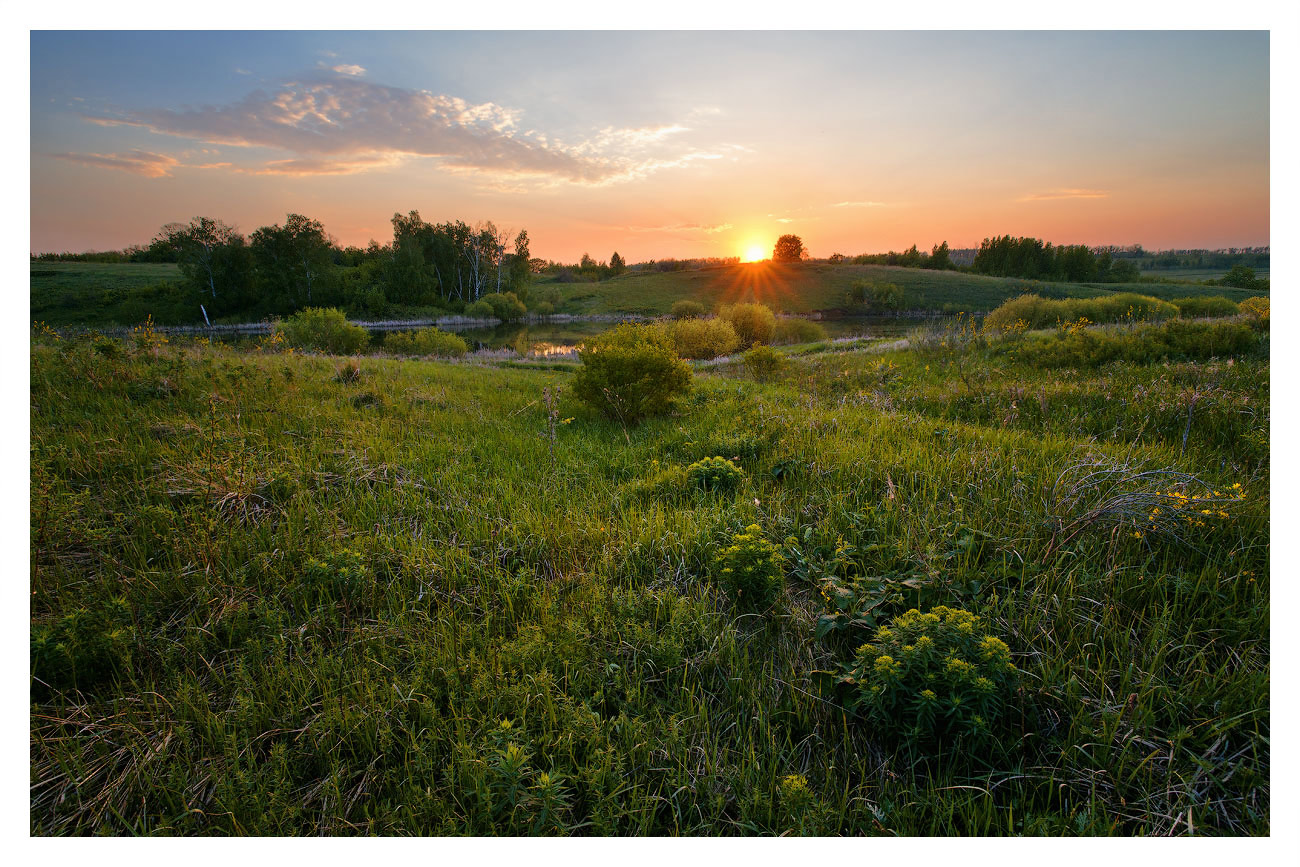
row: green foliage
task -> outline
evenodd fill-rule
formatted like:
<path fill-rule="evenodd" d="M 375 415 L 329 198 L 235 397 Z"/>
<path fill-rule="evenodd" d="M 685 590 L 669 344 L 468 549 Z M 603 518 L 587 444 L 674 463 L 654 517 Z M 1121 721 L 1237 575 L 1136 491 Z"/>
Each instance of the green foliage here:
<path fill-rule="evenodd" d="M 743 354 L 743 362 L 746 369 L 754 379 L 760 382 L 768 382 L 776 378 L 787 365 L 787 361 L 784 355 L 771 347 L 761 344 L 757 344 Z"/>
<path fill-rule="evenodd" d="M 858 280 L 850 288 L 847 298 L 850 304 L 865 305 L 872 311 L 887 312 L 901 310 L 904 306 L 905 294 L 903 288 L 894 282 L 881 282 Z"/>
<path fill-rule="evenodd" d="M 1239 304 L 1239 311 L 1254 321 L 1268 323 L 1270 316 L 1270 299 L 1266 296 L 1258 296 L 1245 299 Z"/>
<path fill-rule="evenodd" d="M 1270 281 L 1266 278 L 1257 278 L 1254 268 L 1241 264 L 1232 266 L 1226 275 L 1216 281 L 1208 281 L 1213 285 L 1219 285 L 1233 287 L 1253 291 L 1268 291 Z"/>
<path fill-rule="evenodd" d="M 731 324 L 740 340 L 740 348 L 747 348 L 757 343 L 771 344 L 775 333 L 776 319 L 772 310 L 763 304 L 752 303 L 726 304 L 720 309 L 719 316 Z"/>
<path fill-rule="evenodd" d="M 766 539 L 759 525 L 747 526 L 744 531 L 733 536 L 731 545 L 719 551 L 714 560 L 715 573 L 721 583 L 738 602 L 747 607 L 763 610 L 770 608 L 780 597 L 784 587 L 782 568 L 784 561 L 780 548 Z"/>
<path fill-rule="evenodd" d="M 648 417 L 667 413 L 691 389 L 691 370 L 677 355 L 666 336 L 651 327 L 624 323 L 586 343 L 579 353 L 583 365 L 575 378 L 573 392 L 581 399 L 607 416 L 624 424 L 631 424 Z"/>
<path fill-rule="evenodd" d="M 698 302 L 684 299 L 673 303 L 669 314 L 675 319 L 687 319 L 701 317 L 705 315 L 707 311 L 706 307 Z"/>
<path fill-rule="evenodd" d="M 462 357 L 468 350 L 468 345 L 464 338 L 456 334 L 441 331 L 434 326 L 416 331 L 399 331 L 389 332 L 384 338 L 383 346 L 385 350 L 394 354 L 449 357 Z"/>
<path fill-rule="evenodd" d="M 490 293 L 483 296 L 476 304 L 487 304 L 491 309 L 492 315 L 504 322 L 512 322 L 522 318 L 526 315 L 527 311 L 526 307 L 512 291 L 504 293 Z"/>
<path fill-rule="evenodd" d="M 1210 317 L 1228 317 L 1237 315 L 1239 311 L 1238 303 L 1221 296 L 1196 296 L 1172 299 L 1171 303 L 1178 308 L 1180 316 L 1185 318 Z"/>
<path fill-rule="evenodd" d="M 90 689 L 124 670 L 129 670 L 135 638 L 132 614 L 123 597 L 112 597 L 99 604 L 81 605 L 56 619 L 32 627 L 30 639 L 30 657 L 33 698 L 49 695 L 49 690 Z"/>
<path fill-rule="evenodd" d="M 744 472 L 728 459 L 717 456 L 700 459 L 687 467 L 685 479 L 687 484 L 694 489 L 705 491 L 722 491 L 733 490 L 741 484 L 744 478 Z"/>
<path fill-rule="evenodd" d="M 495 318 L 495 311 L 491 304 L 481 299 L 465 306 L 464 313 L 465 317 L 481 319 Z"/>
<path fill-rule="evenodd" d="M 277 324 L 276 330 L 287 344 L 294 347 L 341 355 L 356 354 L 369 344 L 370 334 L 363 328 L 349 323 L 344 313 L 336 308 L 307 308 Z"/>
<path fill-rule="evenodd" d="M 687 318 L 672 322 L 668 330 L 677 354 L 683 358 L 694 359 L 709 359 L 729 354 L 737 349 L 741 340 L 730 322 L 721 318 Z"/>
<path fill-rule="evenodd" d="M 1148 326 L 1125 331 L 1111 331 L 1074 325 L 1061 328 L 1049 336 L 1036 336 L 1026 340 L 1017 348 L 1000 350 L 1013 352 L 1022 360 L 1037 367 L 1054 368 L 1068 367 L 1092 368 L 1115 361 L 1143 364 L 1164 360 L 1194 359 L 1239 356 L 1258 350 L 1262 344 L 1259 336 L 1249 325 L 1234 321 L 1201 321 L 1177 319 L 1155 326 Z"/>
<path fill-rule="evenodd" d="M 1155 321 L 1165 320 L 1179 315 L 1179 308 L 1173 304 L 1153 297 L 1129 293 L 1121 293 L 1095 298 L 1048 299 L 1035 294 L 1027 293 L 1002 304 L 985 317 L 984 327 L 991 330 L 1005 331 L 1026 328 L 1039 328 L 1086 319 L 1093 323 Z"/>
<path fill-rule="evenodd" d="M 824 327 L 816 322 L 804 318 L 788 317 L 777 318 L 772 344 L 784 345 L 819 342 L 827 339 L 828 335 Z"/>
<path fill-rule="evenodd" d="M 924 744 L 954 736 L 982 739 L 997 734 L 999 722 L 1012 700 L 1020 678 L 1006 643 L 982 628 L 980 618 L 966 611 L 939 606 L 924 614 L 914 608 L 877 630 L 873 641 L 858 648 L 852 661 L 844 666 L 839 683 L 848 689 L 847 705 L 870 722 L 875 731 Z"/>

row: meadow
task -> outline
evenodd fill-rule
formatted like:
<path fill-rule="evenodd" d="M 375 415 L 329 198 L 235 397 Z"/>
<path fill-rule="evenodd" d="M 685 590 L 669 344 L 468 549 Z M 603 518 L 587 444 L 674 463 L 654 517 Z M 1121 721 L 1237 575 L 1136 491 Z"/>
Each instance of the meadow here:
<path fill-rule="evenodd" d="M 31 348 L 31 833 L 40 834 L 1260 835 L 1269 833 L 1269 371 L 1267 321 L 1098 326 L 990 336 L 962 320 L 895 342 L 792 346 L 763 369 L 737 358 L 694 367 L 692 389 L 671 414 L 624 427 L 574 397 L 575 365 L 528 366 L 470 355 L 460 362 L 319 356 L 265 344 L 233 347 L 165 339 L 145 329 L 128 341 L 34 333 Z M 858 708 L 854 660 L 936 606 L 968 612 L 1009 650 L 1007 693 L 974 730 L 934 740 L 899 732 Z M 574 304 L 664 306 L 684 280 L 704 299 L 725 299 L 730 274 L 701 272 L 564 287 Z M 772 552 L 780 583 L 768 608 L 729 594 L 720 564 L 746 544 Z M 978 281 L 990 299 L 1019 295 L 1024 282 L 919 273 L 918 281 Z"/>

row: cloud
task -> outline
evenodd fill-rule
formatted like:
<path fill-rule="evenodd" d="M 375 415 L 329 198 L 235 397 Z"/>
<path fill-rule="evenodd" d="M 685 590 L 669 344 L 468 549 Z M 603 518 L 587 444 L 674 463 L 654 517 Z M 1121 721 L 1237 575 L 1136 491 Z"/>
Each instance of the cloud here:
<path fill-rule="evenodd" d="M 180 165 L 180 161 L 172 156 L 144 151 L 139 149 L 119 154 L 79 153 L 53 153 L 48 155 L 56 158 L 88 166 L 117 169 L 152 178 L 170 177 L 172 169 Z"/>
<path fill-rule="evenodd" d="M 776 218 L 776 222 L 786 224 L 793 222 L 793 218 L 784 217 Z"/>
<path fill-rule="evenodd" d="M 354 76 L 364 75 L 366 71 L 364 67 L 354 64 L 344 64 L 331 67 L 332 71 L 340 74 Z"/>
<path fill-rule="evenodd" d="M 729 223 L 710 225 L 695 223 L 677 223 L 657 226 L 625 226 L 626 231 L 637 233 L 680 232 L 702 232 L 706 234 L 714 234 L 732 229 L 733 225 Z"/>
<path fill-rule="evenodd" d="M 1106 198 L 1110 195 L 1108 191 L 1081 189 L 1060 189 L 1058 190 L 1028 194 L 1020 199 L 1021 202 L 1058 200 L 1065 199 L 1097 199 Z"/>
<path fill-rule="evenodd" d="M 305 158 L 279 160 L 267 162 L 259 168 L 241 170 L 251 174 L 262 175 L 308 176 L 353 174 L 380 168 L 384 168 L 400 164 L 401 158 L 391 155 L 353 157 L 345 160 L 328 160 Z"/>
<path fill-rule="evenodd" d="M 571 145 L 533 129 L 521 129 L 522 111 L 489 102 L 474 104 L 453 96 L 381 85 L 358 78 L 351 65 L 335 67 L 344 74 L 317 73 L 269 92 L 257 89 L 236 103 L 179 110 L 163 109 L 132 111 L 115 117 L 86 116 L 93 124 L 138 126 L 152 132 L 210 144 L 281 150 L 290 158 L 266 164 L 262 170 L 278 173 L 343 174 L 391 164 L 396 160 L 419 156 L 432 159 L 443 169 L 485 176 L 494 182 L 525 180 L 543 184 L 605 185 L 639 179 L 656 172 L 722 158 L 720 154 L 672 144 L 688 127 L 678 124 L 625 128 L 606 127 Z"/>
<path fill-rule="evenodd" d="M 844 208 L 850 207 L 855 208 L 885 207 L 887 203 L 872 201 L 842 201 L 844 202 L 834 203 L 831 207 Z"/>

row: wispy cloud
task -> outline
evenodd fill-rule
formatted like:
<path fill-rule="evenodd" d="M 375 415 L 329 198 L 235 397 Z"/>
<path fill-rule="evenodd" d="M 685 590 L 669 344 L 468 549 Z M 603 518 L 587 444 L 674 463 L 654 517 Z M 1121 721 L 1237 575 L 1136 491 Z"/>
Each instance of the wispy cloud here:
<path fill-rule="evenodd" d="M 637 233 L 666 233 L 699 232 L 707 234 L 714 234 L 733 229 L 733 224 L 729 223 L 710 225 L 695 223 L 676 223 L 667 225 L 651 226 L 625 226 L 626 231 Z"/>
<path fill-rule="evenodd" d="M 354 64 L 342 64 L 331 67 L 332 71 L 343 75 L 356 76 L 364 75 L 366 71 L 364 67 Z"/>
<path fill-rule="evenodd" d="M 169 155 L 149 152 L 137 149 L 126 153 L 101 154 L 97 153 L 53 153 L 48 155 L 55 158 L 93 167 L 117 169 L 152 178 L 169 177 L 173 169 L 182 164 L 179 160 Z"/>
<path fill-rule="evenodd" d="M 404 158 L 425 157 L 447 170 L 483 175 L 493 181 L 603 185 L 640 179 L 659 171 L 687 166 L 697 161 L 722 159 L 722 154 L 673 143 L 690 129 L 680 123 L 630 128 L 603 127 L 582 140 L 569 144 L 538 130 L 522 129 L 522 111 L 489 102 L 474 104 L 453 96 L 381 85 L 360 79 L 361 67 L 342 65 L 332 68 L 339 74 L 317 73 L 269 92 L 256 90 L 237 103 L 183 110 L 161 109 L 131 111 L 114 117 L 86 116 L 96 124 L 137 126 L 157 133 L 210 144 L 278 149 L 289 157 L 265 164 L 260 171 L 281 174 L 343 174 L 386 166 Z"/>
<path fill-rule="evenodd" d="M 831 207 L 842 208 L 864 208 L 885 207 L 887 203 L 874 201 L 844 201 L 835 203 Z"/>
<path fill-rule="evenodd" d="M 1052 191 L 1041 192 L 1028 194 L 1019 200 L 1023 202 L 1034 201 L 1042 201 L 1066 199 L 1099 199 L 1108 198 L 1110 194 L 1108 191 L 1084 189 L 1060 189 Z"/>

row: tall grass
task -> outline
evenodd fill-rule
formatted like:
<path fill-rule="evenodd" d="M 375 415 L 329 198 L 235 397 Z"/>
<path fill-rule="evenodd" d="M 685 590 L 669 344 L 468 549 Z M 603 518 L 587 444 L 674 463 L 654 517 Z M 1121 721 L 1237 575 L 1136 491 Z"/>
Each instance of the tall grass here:
<path fill-rule="evenodd" d="M 1268 356 L 1262 354 L 1057 372 L 981 347 L 801 355 L 779 381 L 755 383 L 739 362 L 702 375 L 677 414 L 625 429 L 573 398 L 571 373 L 364 357 L 353 381 L 339 381 L 336 359 L 192 344 L 124 345 L 36 336 L 31 349 L 31 603 L 33 638 L 30 827 L 34 834 L 1265 834 L 1269 832 Z M 861 623 L 816 636 L 841 591 L 869 599 L 881 619 L 940 604 L 972 611 L 1010 646 L 1023 692 L 990 749 L 917 749 L 883 739 L 817 684 L 872 634 Z M 1065 541 L 1056 529 L 1083 516 L 1050 495 L 1065 470 L 1087 462 L 1175 471 L 1232 498 L 1189 534 L 1095 520 Z M 781 549 L 785 589 L 768 612 L 737 605 L 716 582 L 715 557 L 753 524 Z M 702 491 L 686 483 L 686 466 L 717 455 L 741 468 L 734 488 Z"/>

